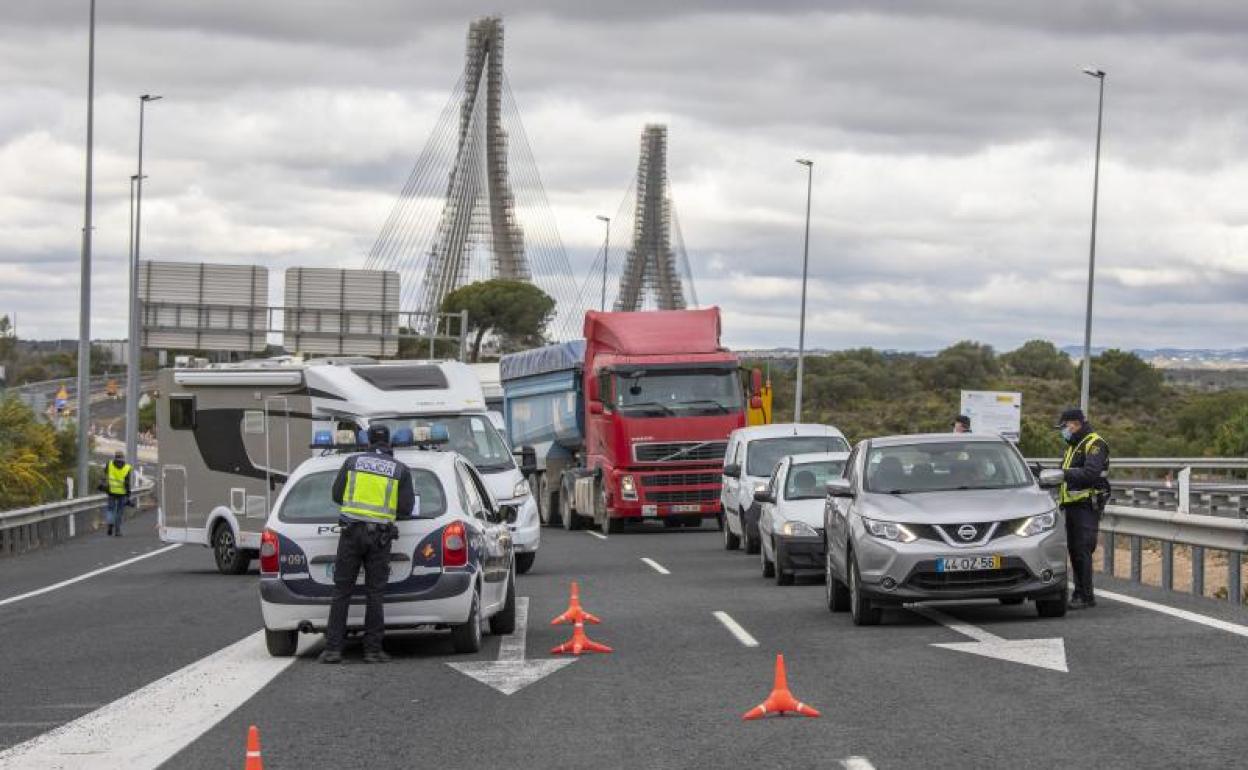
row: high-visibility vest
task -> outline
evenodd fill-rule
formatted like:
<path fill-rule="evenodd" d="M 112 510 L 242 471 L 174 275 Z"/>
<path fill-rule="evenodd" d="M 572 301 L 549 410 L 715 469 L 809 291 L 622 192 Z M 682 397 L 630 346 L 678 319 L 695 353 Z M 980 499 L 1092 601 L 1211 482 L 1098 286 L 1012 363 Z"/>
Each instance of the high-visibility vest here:
<path fill-rule="evenodd" d="M 124 464 L 119 468 L 112 462 L 107 463 L 107 471 L 108 493 L 111 495 L 124 495 L 127 493 L 125 480 L 132 470 L 132 466 L 128 464 Z"/>
<path fill-rule="evenodd" d="M 349 518 L 382 521 L 395 521 L 397 517 L 399 473 L 398 461 L 379 455 L 356 455 L 353 459 L 353 467 L 349 469 L 340 512 Z"/>
<path fill-rule="evenodd" d="M 1079 502 L 1090 499 L 1096 493 L 1096 489 L 1092 487 L 1075 491 L 1070 491 L 1066 482 L 1062 482 L 1060 489 L 1059 500 L 1062 505 Z M 1070 470 L 1074 457 L 1081 451 L 1085 451 L 1095 441 L 1101 440 L 1097 433 L 1091 432 L 1076 445 L 1067 448 L 1062 465 L 1063 470 Z"/>

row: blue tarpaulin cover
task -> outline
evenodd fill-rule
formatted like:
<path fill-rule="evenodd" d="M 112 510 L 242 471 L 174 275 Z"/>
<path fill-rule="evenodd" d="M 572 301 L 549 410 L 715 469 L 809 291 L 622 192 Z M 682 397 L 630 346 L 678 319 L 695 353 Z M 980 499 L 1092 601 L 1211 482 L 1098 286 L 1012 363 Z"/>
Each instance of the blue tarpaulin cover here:
<path fill-rule="evenodd" d="M 583 365 L 585 353 L 585 341 L 580 339 L 501 356 L 500 361 L 500 380 L 504 382 L 547 373 L 578 369 Z"/>

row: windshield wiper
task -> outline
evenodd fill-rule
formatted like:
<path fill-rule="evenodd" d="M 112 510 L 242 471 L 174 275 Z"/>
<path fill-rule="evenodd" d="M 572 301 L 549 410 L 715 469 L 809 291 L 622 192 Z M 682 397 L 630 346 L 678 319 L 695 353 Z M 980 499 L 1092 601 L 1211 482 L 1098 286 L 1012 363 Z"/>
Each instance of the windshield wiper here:
<path fill-rule="evenodd" d="M 625 409 L 634 407 L 649 408 L 657 408 L 669 415 L 675 415 L 675 411 L 663 403 L 655 401 L 645 401 L 643 402 L 637 402 L 621 405 L 621 409 Z"/>
<path fill-rule="evenodd" d="M 726 414 L 730 411 L 728 407 L 718 401 L 710 399 L 697 399 L 688 401 L 681 402 L 681 405 L 704 404 L 712 405 L 718 409 L 720 413 Z"/>

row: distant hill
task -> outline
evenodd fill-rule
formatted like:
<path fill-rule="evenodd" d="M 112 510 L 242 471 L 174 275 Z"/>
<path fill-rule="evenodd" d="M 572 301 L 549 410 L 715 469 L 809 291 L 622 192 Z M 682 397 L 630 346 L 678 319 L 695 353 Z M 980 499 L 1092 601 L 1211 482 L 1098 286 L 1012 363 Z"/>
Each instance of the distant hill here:
<path fill-rule="evenodd" d="M 1248 348 L 1234 349 L 1192 349 L 1166 348 L 1146 349 L 1138 348 L 1130 351 L 1159 369 L 1170 370 L 1209 370 L 1213 371 L 1234 370 L 1248 370 Z M 737 350 L 738 355 L 750 360 L 776 360 L 795 359 L 797 355 L 796 348 L 778 348 Z M 908 354 L 926 358 L 935 356 L 939 351 L 927 350 L 881 350 L 881 354 Z M 1082 358 L 1082 345 L 1068 345 L 1058 348 L 1077 362 Z M 813 349 L 806 352 L 811 356 L 827 355 L 838 351 L 824 349 Z M 1101 354 L 1106 348 L 1092 347 L 1093 356 Z"/>

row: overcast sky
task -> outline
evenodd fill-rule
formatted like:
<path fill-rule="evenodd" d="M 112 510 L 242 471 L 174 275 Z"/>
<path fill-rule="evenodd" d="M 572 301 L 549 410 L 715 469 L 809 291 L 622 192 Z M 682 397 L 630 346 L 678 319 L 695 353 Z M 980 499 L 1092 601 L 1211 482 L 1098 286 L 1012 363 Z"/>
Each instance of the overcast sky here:
<path fill-rule="evenodd" d="M 134 173 L 139 93 L 164 94 L 148 111 L 143 242 L 145 258 L 292 266 L 359 267 L 460 73 L 467 22 L 482 12 L 505 15 L 506 68 L 563 242 L 582 282 L 602 233 L 594 214 L 614 212 L 635 169 L 638 137 L 646 121 L 669 124 L 669 173 L 700 301 L 723 307 L 725 341 L 734 347 L 796 346 L 806 176 L 795 157 L 815 159 L 808 347 L 932 348 L 971 338 L 1006 350 L 1036 336 L 1065 344 L 1082 341 L 1097 92 L 1083 65 L 1107 70 L 1094 344 L 1127 347 L 1245 347 L 1248 336 L 1248 5 L 1232 0 L 1003 3 L 992 0 L 873 2 L 702 0 L 539 0 L 474 7 L 458 0 L 98 0 L 93 337 L 123 336 L 128 178 Z M 5 0 L 0 5 L 0 314 L 16 312 L 23 337 L 76 337 L 84 172 L 87 0 Z"/>

